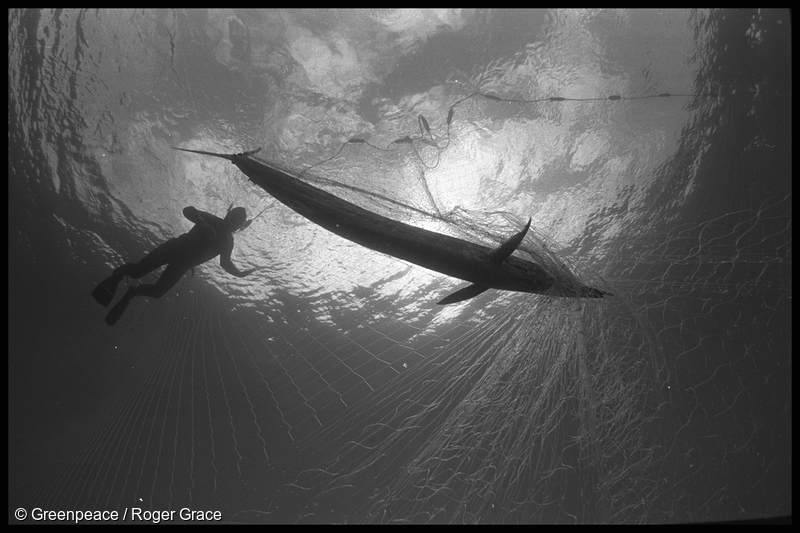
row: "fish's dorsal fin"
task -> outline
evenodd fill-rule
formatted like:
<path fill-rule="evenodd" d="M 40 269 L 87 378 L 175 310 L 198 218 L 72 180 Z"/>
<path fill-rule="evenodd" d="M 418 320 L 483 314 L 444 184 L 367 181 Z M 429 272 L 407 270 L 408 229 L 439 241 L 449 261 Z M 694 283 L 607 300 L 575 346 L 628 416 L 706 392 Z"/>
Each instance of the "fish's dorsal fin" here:
<path fill-rule="evenodd" d="M 522 230 L 507 240 L 497 248 L 491 251 L 488 255 L 488 261 L 493 262 L 499 265 L 501 263 L 515 251 L 524 238 L 531 224 L 531 219 L 529 218 L 528 222 Z"/>

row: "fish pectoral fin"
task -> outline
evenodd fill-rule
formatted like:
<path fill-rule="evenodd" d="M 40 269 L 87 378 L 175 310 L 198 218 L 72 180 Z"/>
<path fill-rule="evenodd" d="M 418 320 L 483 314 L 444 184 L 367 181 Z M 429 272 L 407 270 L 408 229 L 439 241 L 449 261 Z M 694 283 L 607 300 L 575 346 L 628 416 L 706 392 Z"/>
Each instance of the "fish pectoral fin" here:
<path fill-rule="evenodd" d="M 474 297 L 489 289 L 489 287 L 476 284 L 472 284 L 449 295 L 438 302 L 437 305 L 446 305 L 463 301 Z"/>
<path fill-rule="evenodd" d="M 491 251 L 488 255 L 488 261 L 500 264 L 515 251 L 524 238 L 531 224 L 531 219 L 529 218 L 528 222 L 522 230 L 507 240 L 497 248 Z"/>

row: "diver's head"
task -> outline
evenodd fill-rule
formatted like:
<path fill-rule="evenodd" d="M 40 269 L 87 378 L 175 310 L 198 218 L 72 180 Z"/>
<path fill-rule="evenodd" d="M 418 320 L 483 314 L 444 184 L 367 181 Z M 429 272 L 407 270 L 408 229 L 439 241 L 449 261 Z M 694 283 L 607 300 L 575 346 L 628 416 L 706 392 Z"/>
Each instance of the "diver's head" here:
<path fill-rule="evenodd" d="M 247 220 L 247 216 L 245 208 L 241 207 L 235 207 L 228 211 L 224 219 L 225 227 L 231 234 L 243 228 Z"/>

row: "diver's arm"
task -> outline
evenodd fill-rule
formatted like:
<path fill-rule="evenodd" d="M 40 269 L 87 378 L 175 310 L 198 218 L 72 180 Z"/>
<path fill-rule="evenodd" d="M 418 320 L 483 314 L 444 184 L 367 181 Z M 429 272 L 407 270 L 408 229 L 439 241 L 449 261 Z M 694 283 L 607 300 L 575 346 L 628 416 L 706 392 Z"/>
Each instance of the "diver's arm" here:
<path fill-rule="evenodd" d="M 185 218 L 192 222 L 196 224 L 204 223 L 205 222 L 202 217 L 201 212 L 192 206 L 188 206 L 183 209 L 183 214 Z"/>
<path fill-rule="evenodd" d="M 255 271 L 255 269 L 252 269 L 241 271 L 231 262 L 231 255 L 233 247 L 233 239 L 231 236 L 229 243 L 220 255 L 220 264 L 223 269 L 230 274 L 237 277 L 243 278 Z"/>
<path fill-rule="evenodd" d="M 201 211 L 192 206 L 188 206 L 183 209 L 183 217 L 196 224 L 208 224 L 213 226 L 216 221 L 222 222 L 222 219 L 210 213 Z"/>
<path fill-rule="evenodd" d="M 212 225 L 210 217 L 214 216 L 198 210 L 192 206 L 184 208 L 183 213 L 186 218 L 196 224 L 189 233 L 195 235 L 199 242 L 206 243 L 212 243 L 216 238 L 216 231 Z"/>

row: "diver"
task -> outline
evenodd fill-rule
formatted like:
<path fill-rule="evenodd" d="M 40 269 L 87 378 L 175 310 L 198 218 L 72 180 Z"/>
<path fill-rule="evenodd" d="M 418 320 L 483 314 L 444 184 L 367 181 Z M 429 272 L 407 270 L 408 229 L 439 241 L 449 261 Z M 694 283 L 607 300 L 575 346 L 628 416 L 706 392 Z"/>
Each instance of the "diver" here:
<path fill-rule="evenodd" d="M 186 218 L 195 224 L 190 231 L 176 238 L 171 239 L 160 245 L 137 263 L 127 263 L 115 269 L 111 275 L 99 284 L 92 292 L 93 298 L 104 307 L 109 305 L 114 298 L 118 284 L 124 276 L 137 279 L 166 264 L 167 266 L 156 283 L 130 286 L 125 294 L 106 316 L 105 320 L 108 325 L 114 325 L 122 315 L 133 298 L 143 296 L 158 299 L 169 291 L 187 271 L 220 255 L 220 265 L 228 273 L 237 277 L 244 277 L 252 273 L 255 269 L 239 271 L 230 259 L 234 244 L 233 233 L 245 228 L 252 222 L 247 220 L 246 210 L 242 207 L 230 206 L 224 220 L 212 214 L 200 211 L 191 206 L 184 208 L 183 213 Z"/>

